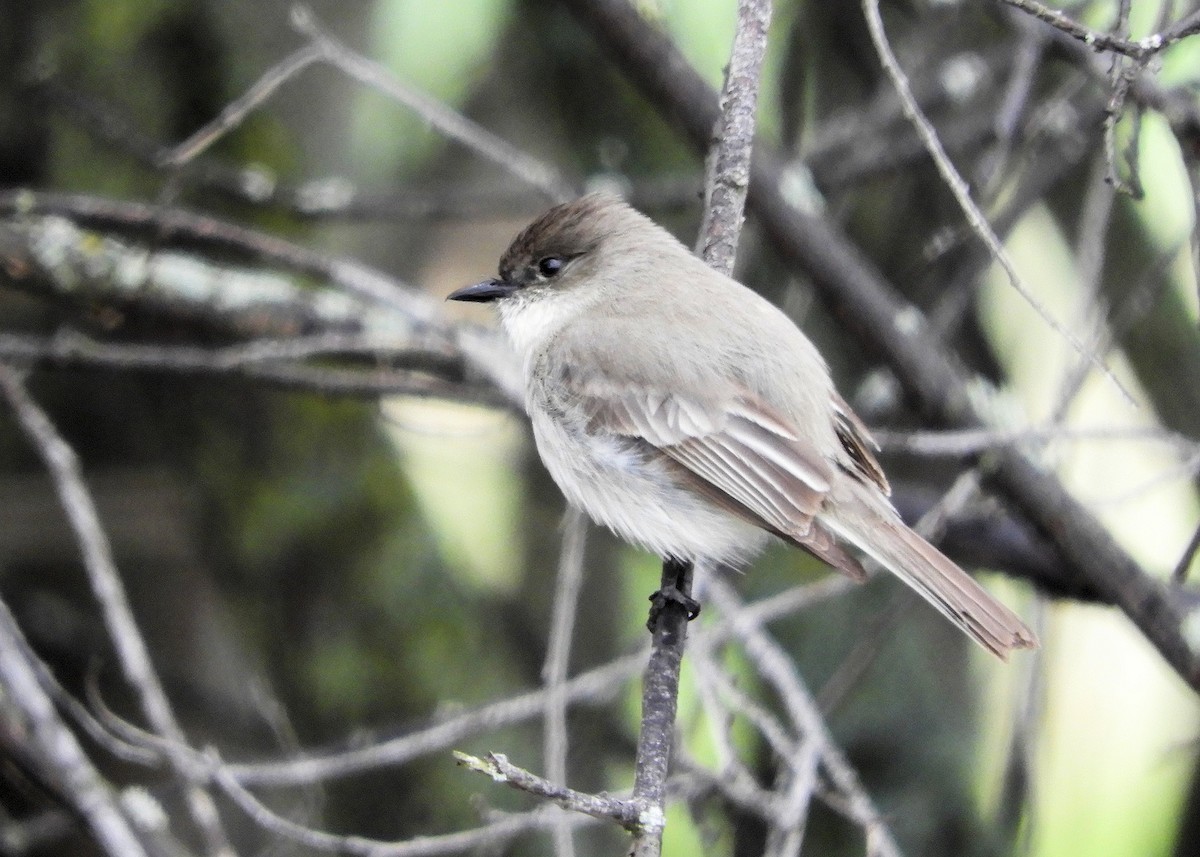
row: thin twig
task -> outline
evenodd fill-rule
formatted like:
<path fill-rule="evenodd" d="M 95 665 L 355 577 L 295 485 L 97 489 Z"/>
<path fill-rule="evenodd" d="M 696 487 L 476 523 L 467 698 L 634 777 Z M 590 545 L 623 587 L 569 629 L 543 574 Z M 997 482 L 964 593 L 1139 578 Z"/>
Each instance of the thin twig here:
<path fill-rule="evenodd" d="M 183 745 L 187 743 L 159 680 L 131 609 L 112 555 L 112 551 L 91 496 L 83 480 L 78 459 L 72 449 L 59 434 L 47 415 L 29 395 L 17 371 L 0 363 L 0 391 L 13 409 L 22 428 L 48 469 L 63 508 L 75 534 L 93 592 L 101 606 L 105 623 L 126 679 L 135 692 L 146 720 L 157 733 L 174 744 Z M 233 856 L 211 796 L 190 778 L 188 764 L 173 756 L 168 760 L 187 785 L 185 792 L 192 819 L 204 837 L 207 853 L 219 857 Z"/>
<path fill-rule="evenodd" d="M 39 680 L 58 706 L 94 741 L 114 758 L 127 763 L 162 769 L 163 754 L 156 748 L 147 747 L 140 731 L 135 741 L 128 740 L 112 727 L 115 722 L 125 723 L 110 711 L 99 692 L 97 671 L 93 671 L 87 682 L 87 705 L 74 697 L 65 689 L 49 669 L 39 662 Z"/>
<path fill-rule="evenodd" d="M 293 183 L 275 174 L 271 168 L 255 162 L 235 166 L 202 154 L 177 167 L 173 178 L 177 183 L 209 190 L 259 208 L 269 207 L 307 220 L 386 221 L 479 220 L 511 216 L 518 211 L 537 212 L 544 208 L 546 194 L 523 183 L 480 186 L 477 181 L 432 186 L 428 183 L 384 189 L 359 185 L 346 175 L 317 176 Z M 94 139 L 132 157 L 139 164 L 157 170 L 174 147 L 165 146 L 135 125 L 116 104 L 54 78 L 38 83 L 33 91 Z M 704 183 L 699 175 L 686 173 L 659 177 L 631 178 L 627 199 L 639 210 L 662 212 L 693 208 Z"/>
<path fill-rule="evenodd" d="M 24 729 L 27 733 L 21 743 L 36 750 L 41 774 L 60 786 L 59 796 L 69 803 L 91 832 L 99 848 L 110 857 L 145 857 L 146 852 L 120 807 L 112 789 L 90 762 L 76 738 L 59 717 L 53 702 L 39 683 L 33 654 L 6 604 L 0 600 L 0 683 L 3 687 L 6 725 L 5 736 L 17 729 Z M 0 367 L 0 373 L 11 372 Z"/>
<path fill-rule="evenodd" d="M 245 785 L 284 786 L 345 778 L 381 768 L 397 766 L 415 758 L 444 750 L 465 738 L 530 720 L 544 714 L 548 692 L 545 687 L 512 698 L 496 702 L 451 717 L 402 737 L 342 752 L 303 756 L 281 761 L 226 765 L 229 774 Z M 620 658 L 567 680 L 563 688 L 569 703 L 608 703 L 621 687 L 639 672 L 646 662 L 646 653 L 641 652 Z"/>
<path fill-rule="evenodd" d="M 196 158 L 227 133 L 241 124 L 249 114 L 260 107 L 283 85 L 295 77 L 304 69 L 326 58 L 324 50 L 319 45 L 307 45 L 294 52 L 270 68 L 240 96 L 227 104 L 216 118 L 199 129 L 185 140 L 160 154 L 158 160 L 160 166 L 177 168 Z"/>
<path fill-rule="evenodd" d="M 1074 256 L 1078 264 L 1079 294 L 1076 300 L 1078 307 L 1076 313 L 1081 324 L 1091 323 L 1098 326 L 1099 320 L 1090 318 L 1101 305 L 1101 290 L 1107 255 L 1109 230 L 1115 198 L 1114 186 L 1105 179 L 1105 164 L 1096 158 L 1097 163 L 1093 164 L 1083 201 Z"/>
<path fill-rule="evenodd" d="M 1111 494 L 1094 497 L 1090 499 L 1091 504 L 1098 508 L 1109 506 L 1117 507 L 1137 499 L 1159 487 L 1179 481 L 1192 479 L 1200 473 L 1200 453 L 1196 453 L 1180 462 L 1169 465 L 1161 469 L 1131 486 Z"/>
<path fill-rule="evenodd" d="M 1009 71 L 1009 77 L 1000 106 L 992 121 L 996 143 L 985 155 L 979 169 L 983 187 L 994 194 L 1004 167 L 1008 160 L 1023 117 L 1027 114 L 1035 83 L 1036 73 L 1045 54 L 1048 38 L 1041 27 L 1023 17 L 1018 17 L 1018 41 Z"/>
<path fill-rule="evenodd" d="M 0 334 L 0 360 L 32 367 L 51 367 L 63 369 L 115 369 L 124 371 L 248 379 L 291 390 L 373 398 L 394 395 L 440 398 L 510 408 L 515 407 L 510 397 L 479 381 L 462 379 L 462 370 L 440 352 L 402 348 L 369 337 L 324 334 L 287 340 L 260 340 L 244 345 L 209 348 L 197 346 L 99 342 L 83 335 L 64 332 L 53 336 Z M 367 365 L 351 367 L 316 364 L 301 361 L 322 356 L 354 357 Z"/>
<path fill-rule="evenodd" d="M 1110 80 L 1110 95 L 1106 109 L 1104 124 L 1104 146 L 1107 168 L 1107 181 L 1112 187 L 1136 200 L 1141 200 L 1144 195 L 1138 160 L 1144 106 L 1137 102 L 1133 104 L 1129 135 L 1123 158 L 1118 154 L 1117 127 L 1124 112 L 1130 88 L 1144 66 L 1139 62 L 1114 57 Z M 1128 178 L 1122 178 L 1121 160 L 1128 174 Z"/>
<path fill-rule="evenodd" d="M 898 857 L 901 853 L 884 819 L 860 784 L 856 773 L 834 741 L 814 701 L 797 672 L 793 661 L 756 622 L 746 617 L 739 597 L 729 584 L 715 575 L 705 578 L 705 593 L 733 626 L 734 635 L 755 665 L 760 675 L 776 689 L 790 718 L 807 741 L 814 742 L 822 764 L 836 788 L 845 799 L 857 823 L 864 829 L 869 842 L 873 842 L 880 857 Z"/>
<path fill-rule="evenodd" d="M 298 4 L 292 11 L 292 26 L 311 40 L 321 50 L 323 59 L 354 79 L 415 112 L 434 129 L 504 168 L 511 174 L 556 201 L 564 201 L 574 195 L 571 186 L 561 178 L 557 170 L 522 151 L 433 97 L 400 80 L 383 66 L 351 50 L 336 40 L 320 25 L 310 9 Z"/>
<path fill-rule="evenodd" d="M 716 773 L 700 765 L 688 756 L 685 748 L 681 748 L 677 762 L 683 776 L 692 782 L 692 793 L 702 796 L 710 792 L 720 795 L 732 805 L 764 821 L 769 821 L 775 811 L 775 795 L 751 780 L 739 771 L 732 776 L 726 772 Z"/>
<path fill-rule="evenodd" d="M 161 153 L 158 159 L 159 165 L 177 168 L 189 163 L 261 106 L 285 84 L 296 78 L 301 71 L 318 62 L 331 64 L 349 76 L 415 112 L 433 128 L 501 166 L 511 174 L 553 199 L 561 201 L 571 195 L 569 187 L 554 169 L 513 146 L 431 96 L 399 80 L 385 68 L 342 45 L 320 26 L 309 8 L 298 5 L 293 7 L 291 19 L 294 28 L 310 39 L 310 43 L 294 52 L 267 70 L 240 96 L 227 104 L 218 116 L 177 145 Z"/>
<path fill-rule="evenodd" d="M 796 586 L 746 606 L 747 612 L 759 623 L 765 625 L 796 613 L 826 600 L 841 596 L 852 590 L 857 586 L 856 582 L 843 575 L 832 574 L 820 580 Z"/>
<path fill-rule="evenodd" d="M 1134 41 L 1117 34 L 1094 30 L 1073 19 L 1060 10 L 1048 7 L 1035 0 L 1000 0 L 1008 5 L 1012 6 L 1052 26 L 1095 51 L 1110 51 L 1137 59 L 1144 59 L 1163 50 L 1171 45 L 1200 31 L 1200 12 L 1194 13 L 1162 31 Z"/>
<path fill-rule="evenodd" d="M 1200 450 L 1200 443 L 1166 429 L 1150 427 L 1057 426 L 1032 426 L 1010 429 L 972 429 L 937 431 L 898 431 L 879 429 L 872 433 L 884 450 L 927 456 L 965 458 L 1011 446 L 1039 447 L 1054 443 L 1109 442 L 1137 442 L 1163 444 L 1182 454 L 1192 454 Z"/>
<path fill-rule="evenodd" d="M 579 595 L 582 583 L 587 521 L 582 512 L 570 506 L 564 518 L 562 547 L 560 555 L 550 633 L 542 675 L 546 692 L 543 751 L 546 776 L 551 781 L 565 786 L 567 779 L 567 753 L 568 749 L 566 685 L 575 619 L 577 615 Z M 555 857 L 573 857 L 575 852 L 571 828 L 565 820 L 554 829 Z"/>
<path fill-rule="evenodd" d="M 818 769 L 821 759 L 816 741 L 807 738 L 802 743 L 795 762 L 781 777 L 781 799 L 777 801 L 778 810 L 769 823 L 768 843 L 765 853 L 771 857 L 799 857 L 804 839 L 810 807 L 818 787 Z"/>
<path fill-rule="evenodd" d="M 213 774 L 214 779 L 228 797 L 259 826 L 268 831 L 311 848 L 354 857 L 438 857 L 451 854 L 474 853 L 503 842 L 523 833 L 551 828 L 560 822 L 556 815 L 540 809 L 527 813 L 513 815 L 481 827 L 449 834 L 422 836 L 400 841 L 385 841 L 356 836 L 333 834 L 308 827 L 280 816 L 255 797 L 225 768 L 217 766 Z M 576 826 L 591 822 L 586 815 L 573 815 L 569 823 Z"/>
<path fill-rule="evenodd" d="M 504 754 L 490 753 L 483 759 L 463 753 L 455 752 L 456 762 L 470 770 L 487 775 L 495 781 L 539 797 L 550 800 L 562 808 L 601 819 L 613 821 L 634 832 L 643 826 L 642 808 L 637 801 L 582 793 L 557 784 L 510 763 Z"/>
<path fill-rule="evenodd" d="M 1070 345 L 1072 349 L 1089 360 L 1114 386 L 1131 405 L 1134 399 L 1095 351 L 1089 348 L 1051 314 L 1020 276 L 987 219 L 971 197 L 969 188 L 950 160 L 936 132 L 913 96 L 906 77 L 888 41 L 879 7 L 879 0 L 861 0 L 869 31 L 882 65 L 901 99 L 905 114 L 917 131 L 943 180 L 958 203 L 971 228 L 985 245 L 1005 273 L 1011 286 L 1052 330 Z"/>

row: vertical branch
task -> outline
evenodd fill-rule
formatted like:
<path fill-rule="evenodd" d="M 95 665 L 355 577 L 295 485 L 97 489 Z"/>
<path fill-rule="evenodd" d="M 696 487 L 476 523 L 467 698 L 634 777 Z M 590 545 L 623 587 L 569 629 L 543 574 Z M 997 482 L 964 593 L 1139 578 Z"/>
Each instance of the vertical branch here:
<path fill-rule="evenodd" d="M 642 715 L 636 756 L 633 800 L 638 809 L 639 823 L 631 853 L 632 857 L 659 857 L 665 818 L 666 787 L 674 733 L 681 665 L 689 616 L 686 599 L 690 599 L 693 569 L 691 562 L 668 558 L 663 561 L 661 588 L 652 599 L 658 599 L 665 593 L 675 593 L 675 597 L 656 600 L 650 624 L 653 636 L 652 652 L 643 678 Z"/>
<path fill-rule="evenodd" d="M 709 178 L 706 184 L 706 205 L 699 238 L 699 255 L 713 268 L 727 275 L 732 275 L 749 185 L 751 153 L 755 131 L 759 83 L 771 14 L 771 0 L 741 0 L 738 5 L 737 30 L 720 103 L 721 113 L 714 132 L 714 144 L 709 156 Z"/>
<path fill-rule="evenodd" d="M 563 542 L 558 569 L 551 629 L 542 676 L 546 691 L 544 722 L 544 762 L 546 777 L 552 782 L 565 786 L 567 779 L 567 756 L 568 740 L 566 719 L 568 698 L 566 684 L 572 640 L 582 578 L 587 523 L 583 513 L 569 506 L 563 524 Z M 571 824 L 564 816 L 554 830 L 556 857 L 573 857 L 574 851 Z"/>
<path fill-rule="evenodd" d="M 771 12 L 771 0 L 739 0 L 737 26 L 710 158 L 710 174 L 706 189 L 706 207 L 698 242 L 700 255 L 712 268 L 727 275 L 732 273 L 748 190 L 759 82 Z M 693 564 L 666 557 L 663 563 L 662 588 L 658 594 L 671 596 L 655 603 L 663 606 L 652 613 L 653 648 L 643 683 L 643 707 L 637 754 L 633 800 L 638 808 L 640 824 L 631 853 L 636 857 L 656 857 L 660 854 L 668 773 L 678 697 L 679 676 L 690 610 L 699 606 L 690 600 Z"/>

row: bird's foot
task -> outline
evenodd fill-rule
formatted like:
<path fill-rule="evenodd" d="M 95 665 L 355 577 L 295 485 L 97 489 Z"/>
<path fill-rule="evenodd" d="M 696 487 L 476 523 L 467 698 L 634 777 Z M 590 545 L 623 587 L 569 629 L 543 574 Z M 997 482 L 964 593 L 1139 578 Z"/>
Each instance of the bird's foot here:
<path fill-rule="evenodd" d="M 666 584 L 649 596 L 651 606 L 647 623 L 647 627 L 652 633 L 661 615 L 668 605 L 675 604 L 682 606 L 686 611 L 688 622 L 694 619 L 701 613 L 701 603 L 685 594 L 672 584 Z"/>

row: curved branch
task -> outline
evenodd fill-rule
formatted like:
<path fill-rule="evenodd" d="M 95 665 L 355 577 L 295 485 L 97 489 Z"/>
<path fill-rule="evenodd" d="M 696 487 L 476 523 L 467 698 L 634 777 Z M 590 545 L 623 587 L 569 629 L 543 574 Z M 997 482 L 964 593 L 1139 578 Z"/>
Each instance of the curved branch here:
<path fill-rule="evenodd" d="M 109 540 L 102 527 L 92 497 L 83 480 L 78 458 L 45 413 L 26 391 L 19 373 L 7 366 L 0 364 L 0 392 L 12 408 L 20 425 L 46 466 L 75 535 L 95 598 L 101 606 L 106 626 L 126 680 L 136 695 L 144 716 L 155 732 L 175 745 L 186 744 L 184 735 L 149 655 L 148 649 L 135 619 L 113 557 Z M 167 759 L 185 785 L 184 792 L 190 814 L 205 843 L 206 853 L 215 857 L 227 857 L 231 854 L 226 835 L 211 795 L 192 777 L 184 759 L 173 753 Z"/>
<path fill-rule="evenodd" d="M 0 734 L 0 740 L 9 754 L 37 753 L 39 772 L 52 782 L 64 786 L 60 792 L 91 831 L 99 848 L 110 857 L 146 857 L 146 852 L 120 807 L 112 788 L 90 762 L 75 736 L 60 718 L 51 699 L 39 682 L 33 654 L 6 604 L 0 601 L 0 681 L 5 697 L 6 727 Z M 23 730 L 29 733 L 14 748 L 14 738 Z"/>

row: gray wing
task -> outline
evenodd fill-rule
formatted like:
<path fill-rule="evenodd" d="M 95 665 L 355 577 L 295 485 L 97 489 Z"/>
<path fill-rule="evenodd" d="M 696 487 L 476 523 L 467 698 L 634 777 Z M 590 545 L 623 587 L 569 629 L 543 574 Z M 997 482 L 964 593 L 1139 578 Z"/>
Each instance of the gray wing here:
<path fill-rule="evenodd" d="M 698 479 L 699 486 L 713 500 L 753 523 L 807 550 L 854 578 L 865 576 L 860 563 L 838 545 L 831 535 L 816 521 L 835 474 L 833 466 L 808 442 L 789 428 L 786 419 L 747 394 L 718 405 L 676 395 L 642 390 L 615 392 L 606 390 L 600 395 L 579 396 L 589 413 L 593 428 L 642 439 L 670 457 Z"/>

